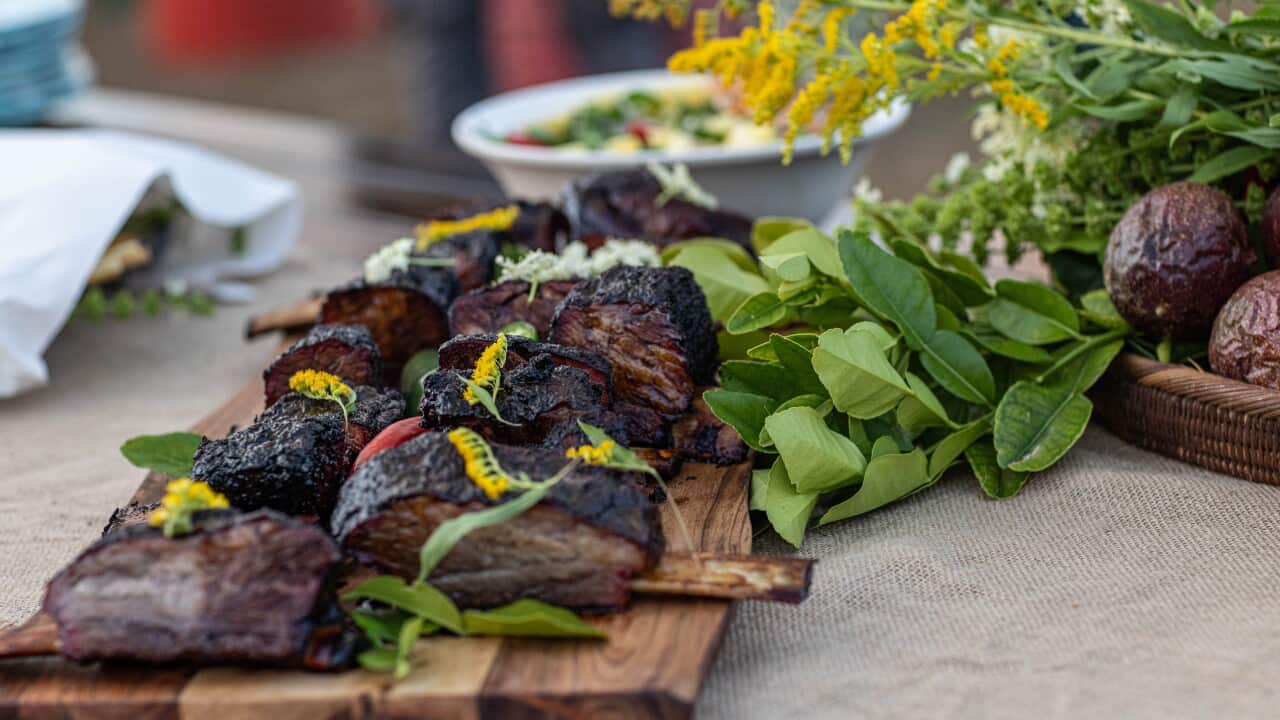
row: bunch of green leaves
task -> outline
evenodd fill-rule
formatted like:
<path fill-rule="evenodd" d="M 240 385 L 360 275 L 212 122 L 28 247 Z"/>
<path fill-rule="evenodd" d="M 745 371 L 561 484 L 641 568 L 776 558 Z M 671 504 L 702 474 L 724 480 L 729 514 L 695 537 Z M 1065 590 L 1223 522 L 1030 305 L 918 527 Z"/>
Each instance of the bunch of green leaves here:
<path fill-rule="evenodd" d="M 935 484 L 947 469 L 964 459 L 991 498 L 1015 496 L 1031 474 L 1055 464 L 1082 435 L 1093 407 L 1084 394 L 1104 372 L 1130 332 L 1103 292 L 1087 295 L 1079 308 L 1051 288 L 1007 279 L 990 286 L 973 261 L 949 251 L 935 254 L 906 238 L 896 238 L 887 252 L 858 231 L 840 230 L 837 243 L 803 223 L 768 218 L 757 225 L 758 270 L 739 264 L 737 252 L 720 243 L 700 242 L 677 248 L 671 262 L 691 268 L 731 336 L 761 339 L 745 351 L 745 359 L 726 359 L 720 370 L 720 388 L 705 393 L 705 400 L 719 418 L 735 427 L 753 450 L 773 458 L 771 468 L 754 473 L 750 507 L 763 511 L 782 538 L 799 547 L 807 528 L 853 517 L 909 496 Z M 735 265 L 736 308 L 725 284 L 726 262 Z"/>
<path fill-rule="evenodd" d="M 216 305 L 208 295 L 195 291 L 173 294 L 153 288 L 135 292 L 125 288 L 116 289 L 109 294 L 101 286 L 90 286 L 82 295 L 74 311 L 74 316 L 99 321 L 110 315 L 119 319 L 134 318 L 139 312 L 153 318 L 169 310 L 183 310 L 197 316 L 209 316 L 214 313 Z"/>

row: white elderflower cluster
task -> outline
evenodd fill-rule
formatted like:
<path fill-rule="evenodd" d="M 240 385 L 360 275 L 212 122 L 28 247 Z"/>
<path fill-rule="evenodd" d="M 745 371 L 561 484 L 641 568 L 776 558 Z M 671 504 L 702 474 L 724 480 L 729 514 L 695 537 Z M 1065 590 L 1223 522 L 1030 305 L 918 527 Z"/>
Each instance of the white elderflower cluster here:
<path fill-rule="evenodd" d="M 602 247 L 591 254 L 586 245 L 580 242 L 570 243 L 558 254 L 537 250 L 531 251 L 518 260 L 501 257 L 497 259 L 498 273 L 497 282 L 519 280 L 535 285 L 551 281 L 592 277 L 618 265 L 642 266 L 655 267 L 661 263 L 657 250 L 650 244 L 641 240 L 609 238 Z"/>
<path fill-rule="evenodd" d="M 367 283 L 375 284 L 387 281 L 395 271 L 406 271 L 410 263 L 410 256 L 415 240 L 408 238 L 401 238 L 381 248 L 366 259 L 364 265 L 364 278 Z"/>

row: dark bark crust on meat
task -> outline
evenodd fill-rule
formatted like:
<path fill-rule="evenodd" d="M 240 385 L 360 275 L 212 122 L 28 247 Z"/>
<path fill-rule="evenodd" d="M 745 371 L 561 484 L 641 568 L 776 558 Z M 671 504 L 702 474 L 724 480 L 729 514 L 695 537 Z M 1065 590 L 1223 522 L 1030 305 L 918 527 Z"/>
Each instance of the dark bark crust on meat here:
<path fill-rule="evenodd" d="M 500 238 L 493 232 L 473 232 L 443 238 L 433 243 L 422 252 L 414 252 L 412 257 L 423 258 L 452 258 L 454 262 L 451 271 L 456 281 L 457 293 L 463 293 L 484 286 L 491 279 L 495 260 L 500 250 Z M 410 272 L 433 268 L 411 265 Z M 447 308 L 447 304 L 440 307 Z"/>
<path fill-rule="evenodd" d="M 160 507 L 159 501 L 145 504 L 133 503 L 114 510 L 102 532 L 103 536 L 126 527 L 146 524 L 152 511 Z"/>
<path fill-rule="evenodd" d="M 398 385 L 400 368 L 417 350 L 437 346 L 448 337 L 447 308 L 457 293 L 457 283 L 450 269 L 411 266 L 410 272 L 397 272 L 385 283 L 370 285 L 361 280 L 328 292 L 320 314 L 320 323 L 337 323 L 365 325 L 378 347 L 384 364 L 384 381 L 390 385 Z"/>
<path fill-rule="evenodd" d="M 345 476 L 351 460 L 341 416 L 322 415 L 302 418 L 267 417 L 222 439 L 202 442 L 195 455 L 192 478 L 206 482 L 215 490 L 226 495 L 232 506 L 245 511 L 266 507 L 292 515 L 316 515 L 327 517 L 332 510 L 339 486 Z"/>
<path fill-rule="evenodd" d="M 734 428 L 716 417 L 702 397 L 704 391 L 711 388 L 700 388 L 686 415 L 675 422 L 671 430 L 674 447 L 685 459 L 722 465 L 736 464 L 745 460 L 748 452 L 748 447 Z"/>
<path fill-rule="evenodd" d="M 433 574 L 432 581 L 466 606 L 496 606 L 520 597 L 534 597 L 575 607 L 611 607 L 626 601 L 626 580 L 652 566 L 663 550 L 660 516 L 642 483 L 643 475 L 581 465 L 552 488 L 540 505 L 503 525 L 478 530 L 467 536 Z M 438 523 L 459 514 L 511 501 L 518 495 L 509 492 L 497 501 L 490 500 L 467 478 L 461 458 L 443 433 L 428 433 L 376 456 L 357 471 L 343 487 L 331 524 L 342 545 L 362 560 L 411 578 L 416 573 L 418 548 Z M 561 452 L 493 444 L 495 454 L 505 471 L 544 480 L 559 471 L 567 462 Z M 566 554 L 572 548 L 581 555 Z"/>
<path fill-rule="evenodd" d="M 350 412 L 347 427 L 347 441 L 352 460 L 371 439 L 391 424 L 403 418 L 405 410 L 405 399 L 398 389 L 362 386 L 354 388 L 358 398 Z M 332 416 L 341 421 L 343 417 L 335 402 L 310 398 L 291 391 L 263 413 L 257 420 L 291 418 L 324 417 Z"/>
<path fill-rule="evenodd" d="M 338 324 L 322 324 L 315 326 L 302 338 L 281 354 L 263 373 L 267 407 L 271 406 L 290 391 L 288 383 L 293 374 L 303 369 L 313 369 L 333 373 L 350 385 L 380 385 L 383 381 L 383 368 L 381 355 L 367 327 L 360 325 Z"/>
<path fill-rule="evenodd" d="M 656 204 L 662 188 L 650 172 L 644 169 L 597 174 L 581 178 L 566 189 L 562 197 L 564 210 L 572 229 L 572 238 L 594 248 L 602 244 L 607 237 L 641 238 L 662 248 L 679 240 L 701 237 L 721 237 L 737 243 L 751 252 L 750 234 L 752 225 L 751 219 L 730 211 L 707 209 L 678 198 L 672 198 L 660 206 Z"/>
<path fill-rule="evenodd" d="M 600 354 L 585 349 L 534 340 L 520 336 L 508 335 L 507 361 L 503 368 L 505 372 L 524 364 L 536 356 L 546 355 L 553 364 L 577 368 L 586 372 L 590 381 L 601 389 L 601 404 L 606 407 L 612 402 L 612 367 Z M 497 340 L 497 333 L 454 337 L 439 348 L 439 362 L 442 369 L 469 372 L 486 348 Z"/>
<path fill-rule="evenodd" d="M 612 366 L 617 400 L 650 407 L 671 419 L 683 412 L 693 396 L 694 385 L 711 383 L 719 348 L 706 299 L 690 271 L 679 267 L 643 268 L 621 266 L 578 284 L 557 310 L 550 338 L 553 342 L 585 348 L 600 353 Z"/>
<path fill-rule="evenodd" d="M 470 371 L 442 369 L 424 376 L 424 392 L 420 411 L 423 416 L 422 427 L 444 429 L 459 426 L 471 427 L 490 440 L 509 444 L 534 445 L 565 440 L 579 444 L 578 435 L 567 436 L 563 426 L 567 425 L 576 431 L 578 419 L 616 433 L 621 429 L 600 402 L 601 388 L 592 382 L 588 373 L 576 367 L 557 364 L 550 354 L 541 353 L 503 374 L 497 401 L 499 412 L 511 425 L 499 422 L 481 404 L 471 405 L 463 398 L 466 388 L 459 376 Z M 615 438 L 626 443 L 626 435 Z"/>
<path fill-rule="evenodd" d="M 458 297 L 449 308 L 450 329 L 454 335 L 470 335 L 495 333 L 514 322 L 527 322 L 537 330 L 539 337 L 546 337 L 556 308 L 577 282 L 573 280 L 547 282 L 539 284 L 531 302 L 529 298 L 529 284 L 522 281 L 508 281 L 484 288 L 479 288 Z"/>
<path fill-rule="evenodd" d="M 138 524 L 113 531 L 83 552 L 48 584 L 43 608 L 57 621 L 62 652 L 74 660 L 120 659 L 158 663 L 257 663 L 330 670 L 350 665 L 357 639 L 345 626 L 332 591 L 341 554 L 332 539 L 317 527 L 266 510 L 244 515 L 230 510 L 198 513 L 193 533 L 169 540 L 159 529 Z"/>

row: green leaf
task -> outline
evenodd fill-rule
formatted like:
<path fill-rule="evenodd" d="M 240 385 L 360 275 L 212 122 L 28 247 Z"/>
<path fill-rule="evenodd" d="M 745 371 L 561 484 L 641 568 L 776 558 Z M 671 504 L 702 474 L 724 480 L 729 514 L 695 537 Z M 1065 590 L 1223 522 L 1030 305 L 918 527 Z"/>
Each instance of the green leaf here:
<path fill-rule="evenodd" d="M 462 634 L 463 628 L 461 614 L 449 597 L 435 587 L 422 583 L 407 584 L 403 579 L 394 576 L 380 575 L 368 579 L 343 595 L 343 600 L 349 602 L 365 599 L 378 601 L 412 614 L 458 634 Z"/>
<path fill-rule="evenodd" d="M 961 331 L 963 335 L 992 353 L 1022 362 L 1037 364 L 1047 363 L 1052 359 L 1048 351 L 1042 348 L 1016 341 L 994 332 L 985 332 L 979 329 Z"/>
<path fill-rule="evenodd" d="M 910 495 L 930 482 L 925 453 L 918 448 L 906 453 L 883 454 L 873 457 L 868 463 L 861 487 L 853 496 L 829 509 L 818 522 L 820 526 L 859 515 L 884 506 Z"/>
<path fill-rule="evenodd" d="M 792 232 L 813 227 L 811 223 L 806 220 L 795 218 L 766 216 L 757 219 L 753 225 L 751 233 L 751 244 L 757 253 L 763 253 L 778 239 Z"/>
<path fill-rule="evenodd" d="M 761 469 L 752 470 L 749 505 L 749 510 L 754 511 L 765 511 L 767 506 L 766 501 L 767 493 L 771 470 Z"/>
<path fill-rule="evenodd" d="M 931 480 L 936 482 L 967 448 L 991 430 L 991 421 L 989 416 L 981 418 L 963 426 L 938 442 L 934 448 L 930 457 L 928 470 Z"/>
<path fill-rule="evenodd" d="M 782 335 L 773 334 L 770 338 L 771 345 L 782 366 L 789 372 L 790 378 L 786 384 L 788 395 L 793 389 L 802 393 L 824 393 L 824 386 L 812 365 L 812 350 Z"/>
<path fill-rule="evenodd" d="M 914 266 L 879 249 L 862 233 L 855 233 L 843 228 L 839 234 L 839 249 L 846 273 L 857 296 L 868 309 L 894 323 L 901 331 L 912 349 L 922 349 L 936 329 L 936 313 L 934 300 L 923 274 Z"/>
<path fill-rule="evenodd" d="M 1192 182 L 1210 183 L 1253 166 L 1273 155 L 1273 151 L 1266 148 L 1255 146 L 1241 146 L 1223 152 L 1205 162 L 1187 179 Z"/>
<path fill-rule="evenodd" d="M 771 398 L 750 393 L 724 390 L 709 390 L 704 393 L 703 397 L 712 412 L 717 418 L 733 427 L 750 447 L 757 451 L 766 452 L 771 450 L 761 444 L 760 437 L 766 421 L 778 403 Z"/>
<path fill-rule="evenodd" d="M 501 416 L 494 397 L 489 390 L 479 385 L 460 373 L 456 375 L 473 393 L 481 406 L 485 408 L 491 415 L 497 421 L 507 425 L 516 426 L 519 424 L 508 421 Z"/>
<path fill-rule="evenodd" d="M 1075 443 L 1084 432 L 1092 411 L 1092 403 L 1078 392 L 1063 386 L 1043 386 L 1027 381 L 1019 381 L 1009 389 L 997 408 L 994 425 L 994 441 L 999 467 L 1031 472 L 1043 470 L 1058 461 Z"/>
<path fill-rule="evenodd" d="M 1098 326 L 1109 329 L 1128 329 L 1128 324 L 1115 307 L 1106 288 L 1101 288 L 1085 294 L 1080 297 L 1082 307 L 1081 316 Z"/>
<path fill-rule="evenodd" d="M 725 390 L 750 393 L 782 400 L 793 395 L 791 379 L 787 369 L 776 359 L 777 355 L 771 352 L 775 360 L 771 362 L 761 362 L 746 360 L 734 360 L 722 362 L 719 373 L 721 388 Z"/>
<path fill-rule="evenodd" d="M 745 271 L 719 249 L 703 246 L 688 247 L 672 259 L 669 265 L 686 268 L 691 271 L 707 300 L 713 319 L 723 321 L 735 315 L 740 306 L 755 295 L 771 292 L 771 288 L 767 281 L 757 273 Z"/>
<path fill-rule="evenodd" d="M 661 476 L 656 470 L 631 449 L 616 441 L 600 428 L 577 419 L 577 424 L 590 443 L 597 448 L 608 442 L 613 444 L 607 460 L 601 465 L 608 468 L 625 471 L 646 473 L 661 482 Z"/>
<path fill-rule="evenodd" d="M 1075 74 L 1071 66 L 1071 61 L 1075 56 L 1074 47 L 1068 44 L 1064 44 L 1059 52 L 1055 53 L 1053 59 L 1054 71 L 1065 84 L 1083 96 L 1091 99 L 1096 97 L 1093 93 Z"/>
<path fill-rule="evenodd" d="M 774 413 L 765 421 L 765 427 L 779 455 L 786 465 L 788 475 L 796 490 L 802 493 L 812 493 L 832 489 L 861 474 L 866 464 L 864 456 L 849 438 L 830 429 L 817 411 L 810 407 L 798 406 Z"/>
<path fill-rule="evenodd" d="M 399 658 L 395 650 L 388 648 L 374 648 L 360 653 L 357 657 L 357 661 L 362 668 L 373 672 L 393 673 L 397 670 Z"/>
<path fill-rule="evenodd" d="M 902 397 L 910 392 L 910 388 L 888 360 L 877 336 L 851 328 L 850 331 L 830 330 L 819 336 L 819 343 L 812 356 L 812 367 L 837 409 L 855 418 L 864 419 L 878 417 L 896 406 Z"/>
<path fill-rule="evenodd" d="M 486 636 L 514 636 L 605 639 L 607 634 L 585 622 L 577 615 L 568 610 L 531 599 L 522 599 L 502 607 L 484 611 L 470 610 L 463 612 L 463 621 L 466 634 Z"/>
<path fill-rule="evenodd" d="M 951 420 L 942 404 L 927 383 L 908 371 L 905 376 L 913 395 L 903 398 L 897 409 L 896 415 L 900 425 L 909 432 L 918 432 L 926 428 L 939 426 L 958 427 Z"/>
<path fill-rule="evenodd" d="M 703 237 L 676 242 L 662 248 L 660 257 L 663 265 L 671 265 L 673 260 L 684 251 L 691 248 L 709 249 L 721 253 L 744 271 L 753 274 L 759 274 L 757 262 L 742 246 L 735 242 L 721 238 Z"/>
<path fill-rule="evenodd" d="M 435 568 L 466 535 L 475 530 L 504 523 L 528 510 L 542 500 L 552 486 L 544 483 L 533 488 L 524 490 L 516 497 L 501 504 L 478 511 L 465 513 L 440 523 L 420 549 L 420 564 L 418 578 L 420 582 L 426 579 Z"/>
<path fill-rule="evenodd" d="M 1152 37 L 1163 41 L 1175 47 L 1206 51 L 1229 50 L 1231 45 L 1202 35 L 1184 16 L 1168 8 L 1142 0 L 1124 0 L 1138 25 Z"/>
<path fill-rule="evenodd" d="M 896 256 L 907 261 L 933 276 L 945 287 L 965 306 L 976 306 L 984 304 L 993 297 L 994 293 L 985 280 L 978 280 L 968 273 L 946 267 L 926 249 L 909 240 L 899 239 L 893 242 L 893 249 Z"/>
<path fill-rule="evenodd" d="M 965 452 L 965 456 L 981 487 L 986 494 L 994 499 L 1005 499 L 1013 497 L 1021 490 L 1029 476 L 1028 473 L 1000 467 L 997 460 L 997 451 L 989 441 L 971 445 Z"/>
<path fill-rule="evenodd" d="M 1139 120 L 1162 110 L 1166 106 L 1163 102 L 1155 100 L 1136 100 L 1114 105 L 1095 105 L 1083 103 L 1075 103 L 1075 107 L 1087 114 L 1099 118 L 1116 122 L 1126 122 Z"/>
<path fill-rule="evenodd" d="M 999 297 L 987 306 L 987 320 L 997 331 L 1014 340 L 1033 345 L 1042 345 L 1079 336 L 1079 319 L 1074 309 L 1066 298 L 1051 289 L 1036 284 L 1003 279 L 996 286 Z"/>
<path fill-rule="evenodd" d="M 160 435 L 145 435 L 132 438 L 125 442 L 120 449 L 123 456 L 135 466 L 175 478 L 190 476 L 195 454 L 203 438 L 201 435 L 187 432 L 174 432 Z"/>
<path fill-rule="evenodd" d="M 773 271 L 780 280 L 787 282 L 799 282 L 808 278 L 812 267 L 807 256 L 799 252 L 761 256 L 760 265 Z"/>
<path fill-rule="evenodd" d="M 765 504 L 767 518 L 780 537 L 798 549 L 802 544 L 807 524 L 817 501 L 817 493 L 798 493 L 789 478 L 786 466 L 780 458 L 774 463 L 767 489 Z"/>
<path fill-rule="evenodd" d="M 1229 88 L 1255 92 L 1280 90 L 1280 66 L 1243 56 L 1222 54 L 1219 59 L 1194 60 L 1183 58 L 1170 64 L 1180 72 L 1189 72 L 1212 80 Z"/>
<path fill-rule="evenodd" d="M 787 306 L 775 292 L 762 292 L 748 298 L 732 312 L 725 324 L 725 328 L 729 333 L 737 335 L 759 330 L 782 323 L 789 311 Z"/>
<path fill-rule="evenodd" d="M 1190 87 L 1180 87 L 1169 99 L 1159 123 L 1160 128 L 1177 128 L 1191 121 L 1198 102 L 1199 96 Z"/>
<path fill-rule="evenodd" d="M 973 403 L 990 406 L 995 404 L 995 381 L 990 369 L 983 357 L 964 337 L 953 331 L 944 330 L 936 332 L 920 356 L 921 363 L 925 369 L 942 387 L 955 396 Z"/>
<path fill-rule="evenodd" d="M 812 227 L 791 232 L 779 238 L 761 253 L 761 263 L 766 262 L 770 257 L 781 256 L 803 255 L 817 271 L 842 283 L 846 281 L 837 247 L 831 238 Z"/>
<path fill-rule="evenodd" d="M 1062 349 L 1061 355 L 1044 375 L 1045 384 L 1059 385 L 1077 393 L 1082 393 L 1088 390 L 1105 372 L 1124 345 L 1124 340 L 1118 338 L 1107 340 L 1112 334 L 1091 337 L 1087 341 Z"/>

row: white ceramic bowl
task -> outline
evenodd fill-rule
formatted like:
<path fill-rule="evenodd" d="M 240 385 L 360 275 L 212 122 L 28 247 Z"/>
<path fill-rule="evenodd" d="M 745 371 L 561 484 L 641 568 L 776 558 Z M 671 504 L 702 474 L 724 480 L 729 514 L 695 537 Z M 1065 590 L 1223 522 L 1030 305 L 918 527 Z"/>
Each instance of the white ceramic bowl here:
<path fill-rule="evenodd" d="M 671 74 L 664 70 L 645 70 L 589 76 L 540 85 L 498 95 L 472 105 L 457 116 L 452 125 L 452 138 L 461 149 L 484 162 L 509 196 L 533 199 L 554 199 L 565 184 L 585 173 L 640 167 L 649 162 L 686 163 L 696 181 L 720 200 L 722 206 L 755 216 L 776 215 L 803 217 L 818 223 L 849 196 L 852 187 L 862 173 L 877 139 L 897 129 L 909 115 L 909 104 L 898 104 L 867 119 L 849 165 L 842 165 L 836 152 L 820 155 L 820 138 L 806 135 L 797 139 L 791 166 L 781 166 L 781 142 L 754 147 L 699 147 L 676 151 L 647 150 L 628 154 L 599 151 L 580 151 L 511 144 L 500 141 L 507 134 L 574 109 L 594 100 L 638 89 L 651 90 L 709 83 L 706 77 Z"/>

